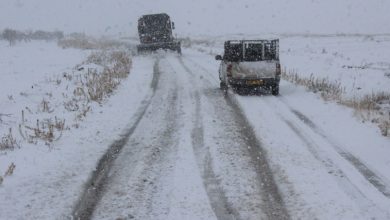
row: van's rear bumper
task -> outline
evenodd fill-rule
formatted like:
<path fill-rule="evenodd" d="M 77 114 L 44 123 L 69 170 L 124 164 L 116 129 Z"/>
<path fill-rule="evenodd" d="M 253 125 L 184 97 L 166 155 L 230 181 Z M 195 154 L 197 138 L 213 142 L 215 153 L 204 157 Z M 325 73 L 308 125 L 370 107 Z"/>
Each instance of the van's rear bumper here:
<path fill-rule="evenodd" d="M 249 88 L 258 87 L 274 87 L 279 85 L 280 81 L 280 77 L 275 77 L 277 78 L 265 78 L 247 79 L 239 79 L 229 78 L 228 81 L 231 86 L 236 87 L 245 87 Z"/>

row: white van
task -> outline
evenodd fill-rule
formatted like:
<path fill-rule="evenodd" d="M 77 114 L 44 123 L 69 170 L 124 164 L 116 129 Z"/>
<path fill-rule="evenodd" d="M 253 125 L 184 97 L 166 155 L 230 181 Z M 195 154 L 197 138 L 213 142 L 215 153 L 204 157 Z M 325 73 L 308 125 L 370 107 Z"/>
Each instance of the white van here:
<path fill-rule="evenodd" d="M 220 85 L 221 89 L 226 90 L 230 87 L 237 91 L 253 92 L 260 91 L 260 89 L 268 89 L 274 95 L 279 95 L 279 87 L 281 72 L 279 58 L 279 39 L 275 40 L 254 40 L 226 41 L 224 45 L 224 54 L 215 56 L 215 60 L 221 60 L 219 71 Z"/>

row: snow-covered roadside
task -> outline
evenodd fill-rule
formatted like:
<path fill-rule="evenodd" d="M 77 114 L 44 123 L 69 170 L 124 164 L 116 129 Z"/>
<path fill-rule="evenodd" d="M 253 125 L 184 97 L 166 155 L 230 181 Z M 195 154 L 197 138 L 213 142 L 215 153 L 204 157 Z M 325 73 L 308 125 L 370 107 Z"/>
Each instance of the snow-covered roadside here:
<path fill-rule="evenodd" d="M 390 132 L 390 64 L 387 59 L 389 55 L 390 41 L 390 35 L 357 35 L 355 36 L 333 36 L 309 37 L 289 37 L 281 40 L 281 47 L 280 57 L 285 70 L 283 78 L 298 84 L 303 85 L 313 91 L 318 91 L 327 99 L 331 99 L 342 104 L 353 108 L 358 119 L 364 122 L 370 121 L 377 125 L 383 136 L 389 136 Z"/>
<path fill-rule="evenodd" d="M 287 204 L 294 216 L 305 218 L 316 216 L 321 219 L 364 219 L 371 218 L 386 219 L 390 217 L 386 207 L 390 205 L 389 199 L 383 194 L 388 194 L 388 190 L 370 183 L 369 175 L 359 168 L 363 165 L 380 177 L 387 189 L 390 185 L 390 176 L 388 171 L 390 167 L 390 160 L 386 155 L 390 154 L 389 140 L 381 135 L 379 131 L 372 128 L 372 124 L 361 124 L 354 118 L 351 109 L 332 103 L 324 103 L 318 95 L 308 93 L 303 89 L 282 81 L 281 88 L 282 97 L 245 97 L 235 96 L 268 152 L 268 156 L 275 171 L 275 176 L 279 183 Z M 348 160 L 349 154 L 359 161 Z"/>
<path fill-rule="evenodd" d="M 312 75 L 315 78 L 328 78 L 331 82 L 340 83 L 341 87 L 345 88 L 345 96 L 358 98 L 372 93 L 383 92 L 390 92 L 390 62 L 387 60 L 390 55 L 390 36 L 385 35 L 373 36 L 368 35 L 366 36 L 352 36 L 314 37 L 290 37 L 282 39 L 280 47 L 280 57 L 282 65 L 285 66 L 287 72 L 292 71 L 298 73 L 299 76 L 308 78 Z"/>
<path fill-rule="evenodd" d="M 32 41 L 28 43 L 19 43 L 11 47 L 4 41 L 0 41 L 0 67 L 1 71 L 0 78 L 1 83 L 0 90 L 0 138 L 4 137 L 9 132 L 9 128 L 13 129 L 12 133 L 18 143 L 21 138 L 18 134 L 17 129 L 17 125 L 20 121 L 22 114 L 22 110 L 28 111 L 26 107 L 35 112 L 38 110 L 40 102 L 46 97 L 52 95 L 52 90 L 57 90 L 53 80 L 58 76 L 65 72 L 72 72 L 74 67 L 83 60 L 85 59 L 89 51 L 85 51 L 73 49 L 64 50 L 58 47 L 55 42 Z M 0 176 L 5 168 L 0 166 Z"/>
<path fill-rule="evenodd" d="M 153 61 L 145 58 L 134 58 L 133 63 L 133 68 L 129 77 L 122 82 L 117 91 L 112 94 L 109 100 L 105 101 L 100 105 L 95 105 L 85 118 L 78 124 L 78 128 L 73 128 L 64 132 L 61 139 L 50 144 L 50 148 L 40 141 L 37 145 L 24 143 L 22 147 L 13 151 L 4 151 L 0 156 L 0 171 L 2 175 L 8 167 L 13 162 L 17 167 L 11 176 L 7 176 L 0 187 L 0 197 L 5 199 L 0 200 L 0 219 L 54 219 L 70 217 L 73 206 L 81 194 L 83 186 L 101 156 L 112 142 L 121 135 L 124 129 L 131 125 L 134 113 L 150 90 L 150 84 L 153 72 Z M 53 75 L 41 75 L 41 77 L 33 77 L 37 80 L 22 80 L 25 82 L 32 83 L 39 88 L 40 92 L 45 91 L 48 87 L 54 90 L 59 88 L 49 84 L 45 86 L 47 79 L 56 74 L 62 74 L 62 71 L 68 71 L 85 58 L 85 52 L 79 52 L 83 55 L 72 63 L 66 65 L 62 68 L 54 67 L 50 71 Z M 51 58 L 59 59 L 59 64 L 63 60 L 67 60 L 67 56 L 61 57 L 63 50 L 58 51 L 54 50 L 49 54 Z M 45 72 L 47 65 L 42 65 L 43 69 L 35 68 L 35 72 Z M 19 114 L 19 106 L 9 110 L 14 114 Z M 22 108 L 27 104 L 22 102 Z M 24 86 L 18 88 L 24 90 Z M 17 94 L 21 91 L 15 90 Z M 25 52 L 21 54 L 29 54 Z M 62 97 L 54 97 L 60 99 Z"/>

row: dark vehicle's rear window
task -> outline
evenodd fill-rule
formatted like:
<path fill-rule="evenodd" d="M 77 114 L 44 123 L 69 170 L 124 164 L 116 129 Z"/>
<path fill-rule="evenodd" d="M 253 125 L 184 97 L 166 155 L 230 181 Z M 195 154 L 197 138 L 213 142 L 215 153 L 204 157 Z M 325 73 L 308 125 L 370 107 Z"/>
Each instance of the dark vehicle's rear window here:
<path fill-rule="evenodd" d="M 139 25 L 138 27 L 140 32 L 150 31 L 157 30 L 162 30 L 169 29 L 170 22 L 169 21 L 169 17 L 164 16 L 160 15 L 149 15 L 151 16 L 146 16 L 142 17 L 139 21 Z"/>

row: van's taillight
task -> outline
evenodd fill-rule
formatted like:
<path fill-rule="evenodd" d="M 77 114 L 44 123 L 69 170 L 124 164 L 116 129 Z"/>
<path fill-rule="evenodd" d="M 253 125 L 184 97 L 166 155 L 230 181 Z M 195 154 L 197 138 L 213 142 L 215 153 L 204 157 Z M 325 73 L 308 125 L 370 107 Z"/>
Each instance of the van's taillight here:
<path fill-rule="evenodd" d="M 229 64 L 227 67 L 227 76 L 232 76 L 232 66 L 233 68 L 232 64 Z"/>
<path fill-rule="evenodd" d="M 279 63 L 277 63 L 276 66 L 276 75 L 280 75 L 281 73 L 281 67 Z"/>

